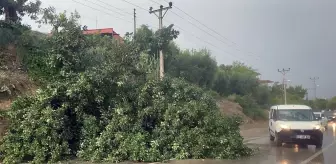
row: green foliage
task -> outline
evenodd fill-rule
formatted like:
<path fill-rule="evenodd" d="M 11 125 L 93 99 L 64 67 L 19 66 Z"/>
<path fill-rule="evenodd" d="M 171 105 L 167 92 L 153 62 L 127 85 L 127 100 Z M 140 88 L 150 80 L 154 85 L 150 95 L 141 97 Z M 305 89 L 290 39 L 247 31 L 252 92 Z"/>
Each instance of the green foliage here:
<path fill-rule="evenodd" d="M 217 68 L 217 70 L 214 78 L 213 83 L 212 89 L 216 91 L 221 95 L 224 96 L 226 96 L 232 93 L 229 92 L 230 77 L 225 70 Z"/>
<path fill-rule="evenodd" d="M 270 90 L 271 88 L 269 86 L 265 85 L 259 85 L 256 89 L 254 96 L 255 96 L 256 102 L 258 104 L 262 107 L 264 108 L 268 108 L 271 104 L 271 94 Z"/>
<path fill-rule="evenodd" d="M 37 163 L 48 161 L 54 162 L 67 156 L 75 154 L 86 160 L 107 160 L 115 162 L 127 160 L 136 161 L 158 161 L 170 159 L 201 158 L 237 158 L 251 154 L 251 150 L 242 144 L 243 140 L 239 133 L 240 120 L 236 118 L 222 118 L 214 100 L 201 89 L 181 80 L 173 80 L 167 79 L 163 82 L 149 81 L 140 86 L 126 81 L 113 83 L 113 79 L 117 80 L 119 77 L 111 76 L 112 70 L 106 74 L 88 71 L 81 76 L 67 83 L 55 83 L 39 93 L 36 98 L 26 98 L 18 99 L 13 105 L 8 115 L 12 123 L 2 145 L 2 152 L 5 156 L 4 163 L 20 162 L 25 159 L 31 159 Z"/>
<path fill-rule="evenodd" d="M 0 149 L 3 159 L 3 163 L 17 163 L 27 161 L 35 163 L 54 162 L 72 156 L 76 156 L 83 159 L 97 161 L 106 160 L 115 162 L 128 160 L 133 161 L 159 161 L 173 159 L 200 158 L 226 158 L 233 159 L 251 155 L 251 150 L 243 144 L 243 139 L 240 135 L 239 126 L 241 122 L 240 118 L 232 117 L 222 117 L 212 96 L 202 89 L 183 80 L 172 78 L 166 78 L 162 81 L 154 80 L 150 75 L 154 72 L 150 54 L 143 53 L 139 56 L 139 47 L 135 44 L 116 45 L 111 38 L 92 36 L 84 36 L 77 22 L 78 17 L 76 13 L 67 18 L 64 13 L 57 15 L 51 10 L 47 10 L 44 19 L 44 23 L 49 23 L 53 25 L 52 37 L 41 38 L 41 44 L 26 51 L 27 55 L 28 70 L 35 79 L 39 79 L 44 84 L 37 94 L 31 97 L 23 97 L 16 100 L 6 115 L 11 123 L 8 131 L 1 144 Z M 175 47 L 167 42 L 174 38 L 175 31 L 170 28 L 156 33 L 160 37 L 164 36 L 164 39 L 158 40 L 159 48 Z M 169 51 L 174 53 L 174 49 Z"/>
<path fill-rule="evenodd" d="M 255 69 L 240 62 L 235 62 L 230 65 L 222 65 L 218 66 L 215 60 L 211 55 L 210 51 L 205 49 L 197 50 L 181 50 L 172 42 L 172 38 L 174 38 L 174 30 L 168 29 L 166 33 L 170 34 L 164 36 L 165 40 L 170 41 L 163 48 L 165 55 L 165 67 L 166 75 L 182 78 L 189 82 L 209 90 L 215 91 L 221 96 L 237 95 L 243 97 L 249 95 L 249 99 L 253 99 L 255 105 L 253 106 L 245 105 L 244 113 L 248 115 L 257 115 L 261 117 L 263 111 L 258 109 L 263 109 L 267 108 L 271 105 L 278 104 L 283 104 L 283 92 L 282 85 L 276 84 L 270 87 L 259 83 L 258 75 L 260 75 Z M 148 64 L 149 70 L 155 70 L 150 73 L 152 79 L 157 79 L 158 75 L 158 52 L 159 48 L 156 33 L 151 30 L 146 26 L 141 26 L 137 31 L 134 41 L 133 43 L 130 38 L 132 34 L 127 34 L 128 42 L 130 44 L 136 43 L 139 51 L 147 55 L 146 60 Z M 287 101 L 290 103 L 304 103 L 303 99 L 306 92 L 307 91 L 300 86 L 296 86 L 292 87 L 289 87 L 287 93 Z M 215 98 L 218 95 L 213 94 Z M 258 110 L 260 111 L 255 112 L 250 112 Z"/>
<path fill-rule="evenodd" d="M 296 95 L 301 99 L 303 99 L 305 96 L 307 92 L 307 89 L 305 89 L 301 86 L 291 86 L 287 88 L 287 93 L 294 95 Z"/>
<path fill-rule="evenodd" d="M 314 100 L 306 100 L 305 103 L 307 105 L 313 108 L 313 109 L 324 110 L 330 107 L 328 107 L 328 106 L 329 101 L 330 103 L 329 105 L 332 106 L 332 100 L 322 99 L 318 99 L 318 98 Z"/>
<path fill-rule="evenodd" d="M 36 19 L 40 9 L 41 1 L 39 0 L 34 1 L 22 0 L 15 0 L 17 1 L 11 0 L 1 0 L 0 3 L 0 15 L 5 15 L 5 20 L 8 21 L 16 22 L 21 20 L 23 16 L 27 15 L 32 19 Z"/>
<path fill-rule="evenodd" d="M 134 37 L 134 42 L 137 47 L 138 51 L 144 52 L 148 54 L 152 57 L 156 56 L 161 48 L 165 53 L 169 53 L 166 56 L 170 54 L 169 51 L 170 51 L 169 44 L 170 44 L 172 40 L 177 38 L 180 32 L 173 29 L 173 25 L 169 25 L 169 26 L 160 30 L 156 31 L 155 32 L 148 28 L 148 26 L 142 25 L 141 27 L 137 29 L 136 35 Z"/>
<path fill-rule="evenodd" d="M 51 96 L 47 94 L 43 95 L 42 94 L 37 98 L 32 97 L 30 98 L 20 98 L 14 102 L 10 111 L 9 112 L 7 117 L 11 122 L 9 129 L 6 135 L 3 139 L 3 142 L 1 146 L 1 151 L 4 156 L 3 163 L 18 163 L 25 159 L 29 160 L 32 159 L 37 163 L 41 163 L 46 160 L 53 161 L 58 161 L 62 155 L 70 155 L 68 142 L 72 137 L 69 132 L 73 130 L 72 127 L 65 125 L 63 120 L 67 119 L 67 111 L 66 107 L 61 107 L 56 110 L 49 104 Z"/>
<path fill-rule="evenodd" d="M 170 159 L 203 158 L 237 158 L 248 155 L 251 151 L 246 147 L 241 145 L 242 139 L 239 134 L 239 127 L 240 121 L 235 118 L 224 118 L 219 115 L 216 104 L 212 98 L 207 95 L 200 89 L 180 80 L 171 80 L 167 79 L 163 82 L 148 81 L 143 87 L 139 89 L 139 99 L 134 102 L 122 102 L 109 114 L 112 118 L 102 131 L 91 130 L 93 125 L 98 123 L 93 117 L 84 129 L 87 136 L 96 136 L 94 137 L 84 138 L 81 144 L 83 146 L 79 152 L 79 156 L 88 160 L 107 160 L 117 162 L 126 160 L 137 161 L 158 161 Z M 87 134 L 89 130 L 92 134 Z"/>
<path fill-rule="evenodd" d="M 251 118 L 255 120 L 266 119 L 267 117 L 264 111 L 266 111 L 261 109 L 257 103 L 254 98 L 250 95 L 246 95 L 242 96 L 236 95 L 235 100 L 236 102 L 240 104 L 243 109 L 243 113 L 250 117 Z"/>
<path fill-rule="evenodd" d="M 290 104 L 304 104 L 308 103 L 304 100 L 305 95 L 307 92 L 308 91 L 301 86 L 291 86 L 287 88 L 287 103 Z M 283 85 L 278 83 L 275 83 L 271 88 L 271 104 L 282 104 L 284 103 L 283 94 Z"/>
<path fill-rule="evenodd" d="M 175 57 L 175 61 L 171 64 L 168 70 L 169 74 L 175 77 L 180 77 L 194 84 L 196 84 L 202 87 L 209 88 L 211 88 L 214 77 L 216 72 L 217 66 L 216 62 L 211 56 L 209 51 L 205 49 L 198 51 L 194 50 L 190 51 L 187 50 L 182 52 L 177 56 Z"/>
<path fill-rule="evenodd" d="M 25 38 L 25 34 L 28 35 L 25 33 L 30 33 L 30 29 L 28 26 L 20 24 L 21 23 L 16 23 L 8 21 L 2 21 L 1 19 L 0 24 L 0 37 L 1 35 L 0 42 L 0 49 L 1 49 L 7 48 L 8 45 L 24 45 L 28 43 L 26 42 Z"/>
<path fill-rule="evenodd" d="M 332 110 L 336 109 L 336 97 L 334 97 L 330 99 L 327 104 L 327 108 L 330 109 L 334 109 Z"/>
<path fill-rule="evenodd" d="M 226 65 L 221 65 L 218 67 L 214 82 L 213 89 L 217 91 L 222 95 L 226 95 L 227 96 L 231 94 L 244 95 L 251 94 L 255 91 L 259 84 L 256 77 L 258 74 L 252 69 L 240 63 L 236 62 L 232 65 L 224 66 Z"/>
<path fill-rule="evenodd" d="M 328 100 L 326 99 L 316 99 L 314 102 L 315 108 L 317 109 L 321 109 L 322 110 L 327 109 Z"/>

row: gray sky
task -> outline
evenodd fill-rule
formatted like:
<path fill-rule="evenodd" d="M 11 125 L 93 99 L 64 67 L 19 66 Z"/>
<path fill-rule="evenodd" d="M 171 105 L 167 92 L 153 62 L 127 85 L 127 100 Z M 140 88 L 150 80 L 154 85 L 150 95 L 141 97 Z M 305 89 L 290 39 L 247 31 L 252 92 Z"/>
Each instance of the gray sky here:
<path fill-rule="evenodd" d="M 281 81 L 281 74 L 276 71 L 279 69 L 291 67 L 288 77 L 292 84 L 301 84 L 305 87 L 312 88 L 312 82 L 308 77 L 319 76 L 317 95 L 322 98 L 336 95 L 336 89 L 334 85 L 336 78 L 332 72 L 335 60 L 336 46 L 336 0 L 330 0 L 217 0 L 172 0 L 173 4 L 220 34 L 220 36 L 195 21 L 176 8 L 169 11 L 164 19 L 164 25 L 175 24 L 181 33 L 177 41 L 181 48 L 209 48 L 219 64 L 228 64 L 237 59 L 257 69 L 262 75 L 262 79 Z M 122 0 L 42 0 L 43 7 L 53 6 L 59 11 L 72 11 L 77 10 L 81 16 L 81 24 L 86 25 L 90 28 L 113 28 L 122 35 L 133 30 L 132 18 L 133 8 L 137 8 L 137 25 L 146 24 L 155 28 L 159 27 L 157 17 Z M 126 0 L 147 10 L 151 5 L 155 10 L 159 6 L 154 1 L 164 5 L 169 5 L 163 0 Z M 34 29 L 47 33 L 51 29 L 47 27 L 38 28 L 29 19 L 24 19 L 25 23 L 31 24 Z M 101 3 L 101 1 L 110 4 L 111 6 Z M 84 6 L 78 3 L 84 4 L 93 8 Z M 311 90 L 308 95 L 314 95 Z M 198 29 L 195 24 L 204 31 Z"/>

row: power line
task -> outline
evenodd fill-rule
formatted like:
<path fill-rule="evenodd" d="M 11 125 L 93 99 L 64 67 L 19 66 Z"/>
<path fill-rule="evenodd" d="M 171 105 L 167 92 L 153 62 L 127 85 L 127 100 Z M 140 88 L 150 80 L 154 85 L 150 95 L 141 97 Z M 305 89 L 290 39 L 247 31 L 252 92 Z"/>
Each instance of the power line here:
<path fill-rule="evenodd" d="M 194 23 L 187 19 L 186 19 L 183 17 L 179 15 L 173 11 L 171 11 L 173 14 L 177 16 L 191 24 L 200 30 L 206 33 L 219 41 L 230 47 L 232 47 L 232 46 L 220 39 L 207 31 L 201 28 Z M 157 4 L 161 4 L 153 0 L 149 0 Z M 243 52 L 242 51 L 236 48 L 234 48 L 235 50 L 239 51 Z M 231 55 L 233 54 L 229 53 L 226 51 L 226 53 Z M 172 5 L 175 7 L 176 7 L 176 5 Z M 208 28 L 210 27 L 205 26 Z M 168 1 L 166 0 L 165 0 L 166 2 Z M 202 24 L 199 20 L 198 22 L 200 22 Z M 188 15 L 191 17 L 189 14 Z M 194 17 L 193 19 L 195 19 Z M 174 24 L 173 22 L 172 24 Z M 251 56 L 250 54 L 249 56 Z M 258 60 L 257 58 L 256 60 Z"/>
<path fill-rule="evenodd" d="M 224 51 L 220 48 L 209 42 L 204 40 L 205 39 L 202 39 L 194 34 L 191 33 L 191 35 L 198 39 L 199 40 L 207 44 L 216 48 L 229 55 L 233 57 L 234 59 L 235 57 L 233 54 L 232 54 L 226 51 Z M 149 11 L 143 7 L 140 6 L 126 0 L 121 0 L 123 1 L 134 6 L 143 10 L 147 12 Z M 179 27 L 170 21 L 168 20 L 171 24 L 174 24 L 174 26 L 187 33 L 189 33 L 189 31 L 184 29 L 181 27 Z M 237 57 L 235 58 L 237 58 L 242 61 L 245 61 Z M 148 25 L 147 26 L 154 28 L 152 26 Z M 158 2 L 157 4 L 159 4 Z"/>
<path fill-rule="evenodd" d="M 238 44 L 234 42 L 229 40 L 229 39 L 213 29 L 203 23 L 192 16 L 186 12 L 175 5 L 174 4 L 174 8 L 175 8 L 183 13 L 197 22 L 211 31 L 220 36 L 229 42 L 230 42 L 234 45 L 238 46 Z M 237 48 L 234 48 L 238 51 L 242 51 L 241 52 L 243 51 Z M 158 2 L 153 1 L 155 0 L 149 0 L 153 2 L 158 3 Z M 181 18 L 185 20 L 185 19 L 180 16 L 179 17 Z M 169 1 L 165 0 L 163 1 L 167 2 Z M 254 53 L 248 52 L 249 53 L 253 54 Z M 230 44 L 229 46 L 231 46 Z M 254 56 L 256 56 L 255 54 Z"/>
<path fill-rule="evenodd" d="M 132 15 L 134 15 L 132 13 L 128 12 L 125 11 L 112 5 L 100 0 L 96 0 L 106 5 L 116 9 L 127 14 Z"/>
<path fill-rule="evenodd" d="M 153 0 L 149 0 L 158 5 L 162 5 L 160 3 Z M 165 1 L 168 3 L 170 2 Z"/>
<path fill-rule="evenodd" d="M 148 12 L 148 10 L 140 6 L 130 2 L 126 0 L 121 0 L 127 3 L 137 7 L 147 12 Z"/>
<path fill-rule="evenodd" d="M 111 9 L 99 4 L 92 2 L 89 0 L 84 0 L 86 1 L 93 4 L 108 10 L 109 11 L 111 11 L 120 15 L 121 15 L 125 16 L 126 15 L 119 12 L 111 10 Z M 98 0 L 98 1 L 99 1 L 100 0 Z"/>
<path fill-rule="evenodd" d="M 198 29 L 202 31 L 216 39 L 221 42 L 225 44 L 228 44 L 224 42 L 222 40 L 217 38 L 217 37 L 205 30 L 201 28 L 197 25 L 190 21 L 191 20 L 186 19 L 183 17 L 172 11 L 173 14 L 186 21 L 194 26 Z M 154 0 L 150 0 L 150 1 L 155 2 Z M 175 5 L 174 6 L 175 8 Z"/>
<path fill-rule="evenodd" d="M 186 30 L 185 30 L 182 28 L 174 24 L 175 27 L 180 30 L 186 32 L 184 33 L 189 33 L 190 35 L 203 42 L 215 48 L 216 48 L 222 52 L 223 52 L 231 56 L 233 58 L 231 59 L 236 59 L 238 58 L 238 60 L 244 61 L 243 59 L 239 58 L 236 56 L 235 56 L 232 54 L 226 51 L 225 51 L 221 48 L 213 44 L 212 43 L 205 40 L 190 32 Z"/>
<path fill-rule="evenodd" d="M 205 40 L 200 38 L 194 34 L 190 34 L 193 36 L 199 40 L 200 40 L 218 49 L 222 49 L 220 48 L 209 42 L 205 41 Z M 199 27 L 188 20 L 186 21 L 188 21 L 195 26 L 204 32 L 212 36 L 218 40 L 224 43 L 225 44 L 227 44 L 222 41 L 222 40 L 217 39 L 216 37 L 204 30 L 200 28 Z M 174 26 L 185 32 L 189 33 L 188 31 L 183 29 L 184 28 L 179 27 L 170 21 L 168 20 L 170 23 L 174 24 Z M 186 19 L 182 17 L 175 13 L 176 12 L 171 11 L 172 13 L 185 20 L 186 20 Z M 233 57 L 234 57 L 234 55 L 230 53 L 229 53 L 226 51 L 223 52 L 230 55 Z M 152 1 L 154 3 L 159 4 L 157 5 L 161 5 L 161 4 L 153 0 L 149 0 Z M 239 58 L 239 60 L 240 60 L 244 61 L 243 60 Z M 174 5 L 173 5 L 174 7 L 176 6 Z M 220 50 L 222 51 L 224 50 Z"/>
<path fill-rule="evenodd" d="M 213 44 L 203 39 L 202 39 L 196 35 L 192 33 L 187 30 L 186 30 L 181 27 L 180 27 L 172 22 L 173 21 L 169 21 L 169 19 L 165 19 L 179 29 L 187 33 L 188 33 L 197 39 L 209 45 L 214 47 L 227 54 L 233 57 L 233 59 L 236 58 L 238 58 L 238 60 L 244 61 L 244 60 L 236 56 L 235 56 L 227 51 L 225 51 L 221 48 L 220 48 L 217 46 L 216 46 Z"/>
<path fill-rule="evenodd" d="M 110 13 L 100 10 L 96 8 L 94 8 L 85 4 L 82 3 L 75 0 L 71 0 L 74 2 L 82 5 L 97 11 L 102 12 L 106 14 L 110 15 L 121 20 L 123 20 L 129 23 L 130 23 L 134 24 L 132 23 L 134 22 L 126 20 L 122 18 L 116 16 Z"/>

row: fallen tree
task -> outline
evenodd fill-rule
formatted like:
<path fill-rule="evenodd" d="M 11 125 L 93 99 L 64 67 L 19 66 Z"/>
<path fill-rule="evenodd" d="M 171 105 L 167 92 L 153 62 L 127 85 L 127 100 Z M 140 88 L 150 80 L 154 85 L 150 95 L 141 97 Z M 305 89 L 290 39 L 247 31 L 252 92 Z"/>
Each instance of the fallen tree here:
<path fill-rule="evenodd" d="M 110 38 L 95 36 L 84 36 L 76 22 L 78 15 L 74 14 L 69 18 L 62 14 L 58 16 L 52 15 L 54 19 L 50 22 L 54 27 L 52 36 L 42 39 L 40 47 L 34 47 L 28 51 L 28 69 L 31 75 L 41 82 L 41 88 L 35 95 L 28 97 L 21 97 L 14 101 L 6 116 L 10 122 L 9 128 L 2 141 L 0 150 L 4 163 L 18 163 L 24 161 L 31 161 L 35 163 L 54 162 L 71 157 L 78 157 L 82 159 L 96 161 L 106 160 L 116 162 L 128 160 L 135 161 L 159 161 L 173 159 L 200 158 L 227 158 L 232 159 L 250 155 L 252 150 L 245 146 L 239 132 L 240 118 L 221 116 L 213 98 L 200 88 L 182 80 L 168 77 L 161 81 L 150 79 L 137 50 L 132 44 L 117 45 Z"/>

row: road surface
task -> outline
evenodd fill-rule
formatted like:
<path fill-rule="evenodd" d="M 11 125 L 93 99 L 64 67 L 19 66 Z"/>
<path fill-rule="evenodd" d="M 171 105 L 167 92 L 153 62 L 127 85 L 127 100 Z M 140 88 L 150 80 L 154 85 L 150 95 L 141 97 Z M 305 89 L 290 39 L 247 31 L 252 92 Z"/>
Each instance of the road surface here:
<path fill-rule="evenodd" d="M 250 163 L 271 164 L 269 163 L 282 164 L 336 164 L 336 124 L 330 123 L 327 130 L 324 133 L 324 138 L 323 145 L 322 149 L 316 149 L 315 146 L 310 145 L 307 147 L 300 147 L 297 145 L 286 145 L 286 144 L 281 147 L 277 148 L 269 139 L 268 135 L 263 134 L 264 136 L 257 137 L 255 138 L 247 139 L 247 143 L 251 145 L 257 145 L 260 149 L 260 154 L 251 158 L 234 162 L 238 164 Z"/>

